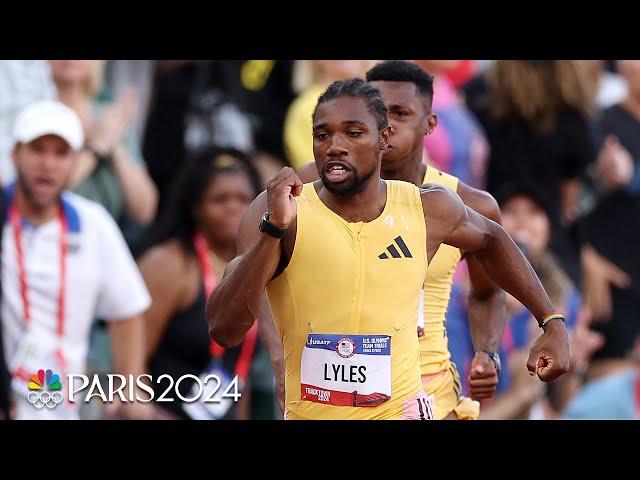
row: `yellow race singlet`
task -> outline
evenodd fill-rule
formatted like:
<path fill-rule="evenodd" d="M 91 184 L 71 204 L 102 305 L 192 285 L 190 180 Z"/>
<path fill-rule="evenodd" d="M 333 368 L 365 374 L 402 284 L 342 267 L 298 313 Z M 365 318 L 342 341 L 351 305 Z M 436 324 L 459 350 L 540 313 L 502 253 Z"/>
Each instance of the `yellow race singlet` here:
<path fill-rule="evenodd" d="M 430 375 L 450 369 L 450 356 L 445 324 L 447 311 L 453 282 L 453 275 L 461 258 L 461 253 L 459 249 L 445 244 L 441 244 L 429 265 L 426 278 L 424 292 L 424 336 L 420 337 L 420 362 L 422 375 Z M 429 166 L 425 175 L 424 184 L 430 183 L 442 185 L 456 192 L 459 180 L 455 177 Z"/>
<path fill-rule="evenodd" d="M 389 419 L 434 417 L 421 385 L 418 341 L 416 331 L 427 264 L 426 247 L 426 229 L 419 189 L 410 183 L 386 180 L 387 200 L 382 215 L 370 222 L 348 222 L 327 207 L 320 199 L 312 183 L 306 184 L 297 200 L 297 235 L 291 259 L 284 272 L 267 285 L 267 294 L 284 349 L 286 402 L 285 419 Z"/>

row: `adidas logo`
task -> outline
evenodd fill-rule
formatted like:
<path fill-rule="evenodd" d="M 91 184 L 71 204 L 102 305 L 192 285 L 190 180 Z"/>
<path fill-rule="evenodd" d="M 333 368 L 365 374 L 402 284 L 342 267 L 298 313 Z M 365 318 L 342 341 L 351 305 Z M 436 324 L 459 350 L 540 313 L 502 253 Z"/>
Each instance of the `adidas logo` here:
<path fill-rule="evenodd" d="M 378 257 L 381 259 L 390 259 L 389 254 L 393 258 L 411 258 L 412 258 L 412 254 L 403 240 L 400 235 L 394 239 L 395 244 L 392 244 L 388 246 L 385 252 L 381 253 Z M 402 254 L 397 250 L 396 245 L 401 250 Z M 386 252 L 389 252 L 388 256 Z"/>

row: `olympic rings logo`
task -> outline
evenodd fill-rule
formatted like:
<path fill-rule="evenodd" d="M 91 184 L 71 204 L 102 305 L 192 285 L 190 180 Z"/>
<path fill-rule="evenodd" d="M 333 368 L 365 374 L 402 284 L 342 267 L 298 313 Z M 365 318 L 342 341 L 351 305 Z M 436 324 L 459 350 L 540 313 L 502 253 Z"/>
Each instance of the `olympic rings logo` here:
<path fill-rule="evenodd" d="M 34 408 L 41 409 L 45 407 L 49 409 L 53 409 L 60 403 L 63 401 L 63 396 L 61 392 L 57 391 L 52 392 L 44 391 L 40 392 L 34 391 L 30 391 L 27 396 L 27 400 L 36 407 Z"/>

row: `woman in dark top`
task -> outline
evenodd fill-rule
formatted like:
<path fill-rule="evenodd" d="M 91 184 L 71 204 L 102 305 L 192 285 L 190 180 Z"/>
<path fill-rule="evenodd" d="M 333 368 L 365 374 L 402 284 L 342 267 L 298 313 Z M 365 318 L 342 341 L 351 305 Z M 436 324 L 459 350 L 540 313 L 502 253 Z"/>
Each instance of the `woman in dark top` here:
<path fill-rule="evenodd" d="M 564 269 L 577 283 L 579 267 L 577 248 L 569 232 L 569 227 L 578 216 L 579 204 L 580 180 L 586 168 L 595 158 L 589 116 L 593 104 L 587 85 L 574 62 L 555 60 L 498 61 L 483 75 L 469 82 L 463 89 L 467 104 L 483 126 L 490 146 L 487 176 L 487 190 L 495 195 L 507 182 L 532 182 L 546 192 L 548 202 L 552 205 L 551 220 L 565 227 L 556 231 L 552 243 L 552 249 L 562 261 Z"/>
<path fill-rule="evenodd" d="M 152 305 L 145 314 L 147 329 L 147 346 L 146 355 L 150 373 L 153 377 L 156 400 L 168 386 L 168 379 L 158 385 L 157 380 L 161 374 L 168 374 L 175 380 L 186 374 L 198 376 L 206 370 L 214 354 L 220 354 L 225 368 L 232 373 L 242 346 L 224 351 L 210 343 L 205 313 L 206 297 L 223 274 L 227 263 L 235 257 L 235 243 L 241 219 L 249 205 L 261 189 L 258 174 L 249 159 L 237 150 L 216 148 L 204 150 L 195 156 L 175 186 L 169 206 L 152 238 L 152 246 L 139 261 L 140 268 L 153 300 Z M 173 398 L 174 402 L 158 403 L 159 409 L 168 418 L 189 418 L 183 408 L 183 404 L 171 389 L 165 398 Z M 184 397 L 191 397 L 190 391 L 194 380 L 180 382 L 179 391 Z"/>

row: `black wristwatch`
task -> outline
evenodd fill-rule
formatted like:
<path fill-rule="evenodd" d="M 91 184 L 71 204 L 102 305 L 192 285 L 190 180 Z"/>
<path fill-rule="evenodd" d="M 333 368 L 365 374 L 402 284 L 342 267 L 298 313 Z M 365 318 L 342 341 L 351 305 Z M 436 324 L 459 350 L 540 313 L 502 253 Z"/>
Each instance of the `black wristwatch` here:
<path fill-rule="evenodd" d="M 501 363 L 499 354 L 496 352 L 483 350 L 481 351 L 489 356 L 489 357 L 493 362 L 497 373 L 499 374 L 501 369 Z"/>
<path fill-rule="evenodd" d="M 269 220 L 269 216 L 268 212 L 265 212 L 262 217 L 259 227 L 260 232 L 266 233 L 273 237 L 278 239 L 282 239 L 286 235 L 287 229 L 283 229 L 275 226 Z"/>

